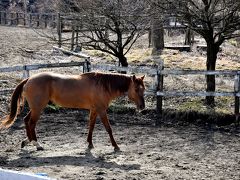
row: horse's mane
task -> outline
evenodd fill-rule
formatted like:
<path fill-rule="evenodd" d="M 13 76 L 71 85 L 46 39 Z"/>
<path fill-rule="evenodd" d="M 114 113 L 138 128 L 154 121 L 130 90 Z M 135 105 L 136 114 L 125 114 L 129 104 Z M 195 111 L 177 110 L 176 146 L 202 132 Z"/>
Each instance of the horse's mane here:
<path fill-rule="evenodd" d="M 83 74 L 85 75 L 92 81 L 97 85 L 95 86 L 100 86 L 104 88 L 107 92 L 111 93 L 112 92 L 117 92 L 124 93 L 128 91 L 131 80 L 131 77 L 123 74 L 111 73 L 89 72 L 91 73 L 87 73 Z"/>

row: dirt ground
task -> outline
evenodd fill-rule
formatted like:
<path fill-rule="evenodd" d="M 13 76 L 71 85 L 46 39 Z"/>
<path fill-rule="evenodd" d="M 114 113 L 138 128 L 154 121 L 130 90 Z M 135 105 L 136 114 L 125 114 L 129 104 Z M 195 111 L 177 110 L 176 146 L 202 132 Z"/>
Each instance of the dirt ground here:
<path fill-rule="evenodd" d="M 240 131 L 229 129 L 218 129 L 208 126 L 203 126 L 191 124 L 180 125 L 174 122 L 162 123 L 161 127 L 122 124 L 117 121 L 127 117 L 130 123 L 133 118 L 129 115 L 121 116 L 111 113 L 110 116 L 116 123 L 112 126 L 115 138 L 121 148 L 121 152 L 114 152 L 113 148 L 110 144 L 109 137 L 101 123 L 97 123 L 93 137 L 95 148 L 88 152 L 86 140 L 87 134 L 87 114 L 76 113 L 44 114 L 41 118 L 37 130 L 40 141 L 46 150 L 37 152 L 34 147 L 30 145 L 21 150 L 20 143 L 25 137 L 25 133 L 23 124 L 21 119 L 13 128 L 0 132 L 0 165 L 2 168 L 35 173 L 47 173 L 50 177 L 60 179 L 155 179 L 240 179 L 240 146 L 239 141 L 240 135 Z M 134 121 L 142 121 L 145 116 L 141 114 L 135 114 Z M 148 113 L 148 116 L 152 121 L 157 117 Z"/>
<path fill-rule="evenodd" d="M 198 123 L 193 123 L 181 122 L 177 119 L 172 120 L 168 119 L 162 120 L 160 127 L 155 127 L 154 123 L 157 117 L 156 113 L 152 110 L 145 113 L 127 112 L 120 114 L 112 112 L 109 114 L 110 118 L 114 122 L 112 126 L 115 138 L 121 148 L 121 152 L 114 152 L 113 148 L 110 144 L 108 135 L 101 123 L 97 123 L 94 133 L 93 139 L 95 147 L 92 151 L 87 151 L 87 122 L 88 114 L 77 111 L 67 111 L 56 113 L 43 113 L 39 122 L 37 129 L 39 140 L 45 149 L 44 151 L 36 151 L 33 146 L 28 146 L 23 149 L 20 148 L 21 141 L 26 138 L 23 122 L 21 118 L 17 122 L 10 130 L 0 130 L 0 168 L 9 169 L 34 173 L 47 173 L 49 177 L 60 179 L 99 179 L 157 179 L 240 179 L 240 129 L 236 129 L 232 126 L 218 127 L 216 125 L 204 123 L 204 119 L 197 120 Z M 53 44 L 36 34 L 32 30 L 21 28 L 12 28 L 0 26 L 0 66 L 8 66 L 33 63 L 41 63 L 71 60 L 61 56 L 52 56 L 52 51 L 46 51 L 51 49 Z M 2 89 L 9 86 L 14 87 L 16 83 L 11 74 L 1 74 L 0 78 L 0 83 L 6 83 L 7 85 L 0 84 Z M 0 96 L 0 116 L 7 110 L 8 101 L 10 96 Z"/>

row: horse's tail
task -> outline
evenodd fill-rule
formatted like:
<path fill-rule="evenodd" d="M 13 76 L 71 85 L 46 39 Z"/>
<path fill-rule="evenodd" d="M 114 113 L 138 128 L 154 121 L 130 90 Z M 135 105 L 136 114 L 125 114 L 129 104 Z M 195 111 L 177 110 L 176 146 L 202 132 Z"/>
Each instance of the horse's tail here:
<path fill-rule="evenodd" d="M 22 94 L 24 83 L 25 85 L 28 80 L 29 79 L 27 79 L 23 80 L 20 84 L 18 84 L 13 93 L 11 99 L 10 110 L 10 114 L 5 117 L 2 121 L 0 125 L 0 129 L 5 128 L 9 128 L 14 122 L 16 118 L 17 113 L 20 106 L 19 102 L 20 102 L 22 95 Z"/>

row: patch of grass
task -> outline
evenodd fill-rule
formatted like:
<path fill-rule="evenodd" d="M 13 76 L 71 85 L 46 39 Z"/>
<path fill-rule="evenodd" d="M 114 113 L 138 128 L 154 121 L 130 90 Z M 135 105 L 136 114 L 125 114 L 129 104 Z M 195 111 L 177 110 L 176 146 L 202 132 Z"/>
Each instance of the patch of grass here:
<path fill-rule="evenodd" d="M 108 54 L 98 50 L 84 50 L 84 52 L 86 52 L 89 56 L 97 58 L 100 58 L 106 62 L 115 62 L 115 60 L 116 58 Z"/>
<path fill-rule="evenodd" d="M 134 114 L 136 112 L 136 108 L 135 107 L 127 106 L 112 104 L 111 104 L 108 109 L 108 112 L 112 113 L 123 114 L 127 114 L 125 113 L 130 114 Z"/>
<path fill-rule="evenodd" d="M 133 49 L 125 55 L 127 59 L 129 64 L 140 64 L 144 63 L 145 64 L 150 64 L 150 66 L 153 62 L 151 56 L 151 49 L 147 48 L 148 49 Z M 106 53 L 102 52 L 98 50 L 84 50 L 86 53 L 93 57 L 99 58 L 106 62 L 107 63 L 118 63 L 118 59 L 117 58 L 110 55 Z"/>
<path fill-rule="evenodd" d="M 190 98 L 184 98 L 180 100 L 172 100 L 170 104 L 166 104 L 165 107 L 175 108 L 177 111 L 181 111 L 185 112 L 190 111 L 197 111 L 201 113 L 207 113 L 205 112 L 212 113 L 217 113 L 232 114 L 234 111 L 234 98 L 232 97 L 215 97 L 215 107 L 216 108 L 212 109 L 206 106 L 205 102 L 205 98 L 201 98 L 194 97 Z M 173 107 L 172 104 L 175 104 Z M 167 103 L 169 103 L 168 101 Z"/>
<path fill-rule="evenodd" d="M 189 123 L 200 124 L 204 125 L 216 125 L 220 127 L 221 126 L 231 125 L 231 124 L 235 123 L 235 115 L 231 114 L 222 113 L 211 111 L 200 112 L 197 110 L 192 110 L 182 111 L 169 109 L 165 109 L 163 112 L 163 118 L 161 123 L 165 124 L 163 123 L 169 124 L 170 121 L 171 125 L 173 123 L 175 123 L 175 125 L 181 125 L 179 124 L 186 125 Z"/>
<path fill-rule="evenodd" d="M 134 113 L 136 108 L 135 107 L 132 103 L 130 103 L 128 99 L 125 97 L 120 97 L 118 98 L 111 103 L 108 109 L 108 112 L 118 113 L 121 114 L 130 113 Z"/>
<path fill-rule="evenodd" d="M 238 47 L 238 43 L 236 39 L 231 39 L 227 41 L 232 45 L 236 47 Z"/>
<path fill-rule="evenodd" d="M 234 98 L 232 97 L 220 97 L 216 100 L 216 104 L 215 111 L 219 113 L 230 114 L 234 112 L 233 107 L 230 106 L 232 106 L 234 102 Z"/>
<path fill-rule="evenodd" d="M 148 64 L 150 63 L 151 65 L 152 61 L 145 62 L 147 61 L 145 60 L 151 60 L 151 49 L 149 48 L 145 49 L 132 49 L 126 56 L 128 60 L 128 62 L 133 64 L 140 63 L 140 64 L 143 63 Z"/>
<path fill-rule="evenodd" d="M 165 68 L 176 69 L 206 70 L 206 52 L 200 53 L 195 50 L 191 52 L 181 52 L 177 50 L 164 49 L 160 57 L 164 62 Z M 218 54 L 217 64 L 216 65 L 216 69 L 219 70 L 231 69 L 235 70 L 240 68 L 240 63 L 236 59 L 238 55 L 239 50 L 237 48 L 229 50 L 228 48 L 224 48 L 223 51 Z M 143 47 L 139 48 L 133 47 L 126 55 L 129 64 L 135 65 L 138 64 L 152 65 L 156 63 L 151 56 L 152 48 Z M 106 63 L 118 63 L 118 59 L 106 53 L 96 50 L 83 50 L 87 52 L 90 56 L 98 58 L 102 61 Z M 232 44 L 236 43 L 236 40 L 233 40 Z"/>
<path fill-rule="evenodd" d="M 178 107 L 176 108 L 180 111 L 184 111 L 199 110 L 197 111 L 202 112 L 206 111 L 206 106 L 204 105 L 202 100 L 198 99 L 193 99 L 189 100 L 185 102 L 180 103 Z"/>
<path fill-rule="evenodd" d="M 216 65 L 216 69 L 219 70 L 239 70 L 240 66 L 240 63 L 237 62 L 233 60 L 233 61 L 230 60 L 232 55 L 228 55 L 230 56 L 226 59 L 227 58 L 218 59 Z"/>
<path fill-rule="evenodd" d="M 49 103 L 46 107 L 44 111 L 47 112 L 59 112 L 61 108 L 61 106 L 51 103 Z"/>

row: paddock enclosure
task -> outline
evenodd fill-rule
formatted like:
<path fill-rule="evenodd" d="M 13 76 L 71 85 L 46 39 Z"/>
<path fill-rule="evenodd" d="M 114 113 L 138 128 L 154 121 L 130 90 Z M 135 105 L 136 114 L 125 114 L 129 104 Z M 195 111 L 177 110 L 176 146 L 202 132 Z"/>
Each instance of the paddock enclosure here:
<path fill-rule="evenodd" d="M 164 99 L 163 106 L 163 118 L 160 118 L 156 110 L 156 97 L 147 97 L 146 110 L 141 112 L 135 111 L 135 106 L 124 99 L 121 99 L 108 109 L 108 113 L 115 139 L 122 151 L 114 152 L 109 141 L 108 135 L 99 119 L 94 130 L 93 136 L 94 150 L 87 151 L 87 127 L 88 111 L 69 109 L 47 109 L 42 113 L 37 130 L 39 140 L 45 149 L 44 151 L 36 151 L 34 146 L 30 145 L 21 150 L 20 143 L 26 137 L 23 119 L 24 113 L 19 117 L 11 129 L 0 131 L 0 168 L 33 173 L 46 173 L 49 177 L 59 179 L 185 179 L 239 179 L 240 175 L 240 130 L 233 124 L 222 126 L 206 121 L 207 117 L 203 115 L 194 120 L 190 119 L 191 114 L 175 114 L 174 108 L 168 108 L 175 105 L 195 101 L 191 99 L 184 100 L 182 96 L 178 99 Z M 0 63 L 1 67 L 26 65 L 31 64 L 46 64 L 79 61 L 80 58 L 64 56 L 52 50 L 52 44 L 46 43 L 46 39 L 38 35 L 30 29 L 6 27 L 0 25 L 0 39 L 1 43 L 0 54 Z M 23 76 L 23 72 L 0 73 L 0 90 L 14 87 Z M 66 68 L 58 67 L 56 68 L 31 70 L 30 74 L 49 70 L 65 74 L 82 72 L 83 67 L 76 67 Z M 177 82 L 182 84 L 177 88 L 184 89 L 187 84 L 180 83 L 181 77 L 175 78 L 163 77 L 167 79 L 164 90 L 175 90 Z M 10 94 L 0 95 L 0 116 L 2 117 L 8 109 Z M 230 92 L 234 91 L 234 76 L 231 82 L 228 77 L 224 80 L 219 80 L 221 90 L 225 90 L 225 85 L 230 85 Z M 190 82 L 202 82 L 205 77 L 193 77 Z M 228 112 L 234 112 L 234 99 L 232 99 Z M 101 61 L 96 57 L 95 62 L 100 67 Z M 235 114 L 226 117 L 230 122 Z M 195 84 L 194 87 L 199 88 L 205 84 Z M 158 120 L 160 126 L 154 126 Z M 152 81 L 147 87 L 152 87 Z M 188 56 L 183 53 L 184 57 Z"/>
<path fill-rule="evenodd" d="M 102 123 L 97 123 L 93 138 L 95 148 L 91 152 L 87 151 L 87 145 L 86 141 L 87 135 L 86 115 L 74 112 L 63 113 L 45 114 L 40 119 L 38 131 L 42 144 L 46 149 L 43 151 L 36 151 L 34 146 L 29 146 L 21 150 L 20 145 L 21 140 L 25 137 L 24 127 L 20 124 L 7 131 L 1 132 L 0 140 L 1 144 L 1 162 L 0 166 L 3 168 L 24 171 L 35 173 L 47 173 L 50 177 L 62 179 L 200 179 L 238 179 L 240 175 L 239 156 L 239 133 L 232 132 L 227 129 L 218 129 L 211 127 L 188 124 L 179 124 L 171 121 L 163 122 L 161 127 L 121 124 L 116 123 L 112 126 L 115 138 L 122 152 L 114 153 Z M 128 119 L 134 121 L 142 121 L 142 118 L 151 120 L 156 117 L 150 115 L 132 114 L 114 114 L 110 113 L 110 118 L 115 120 Z"/>

